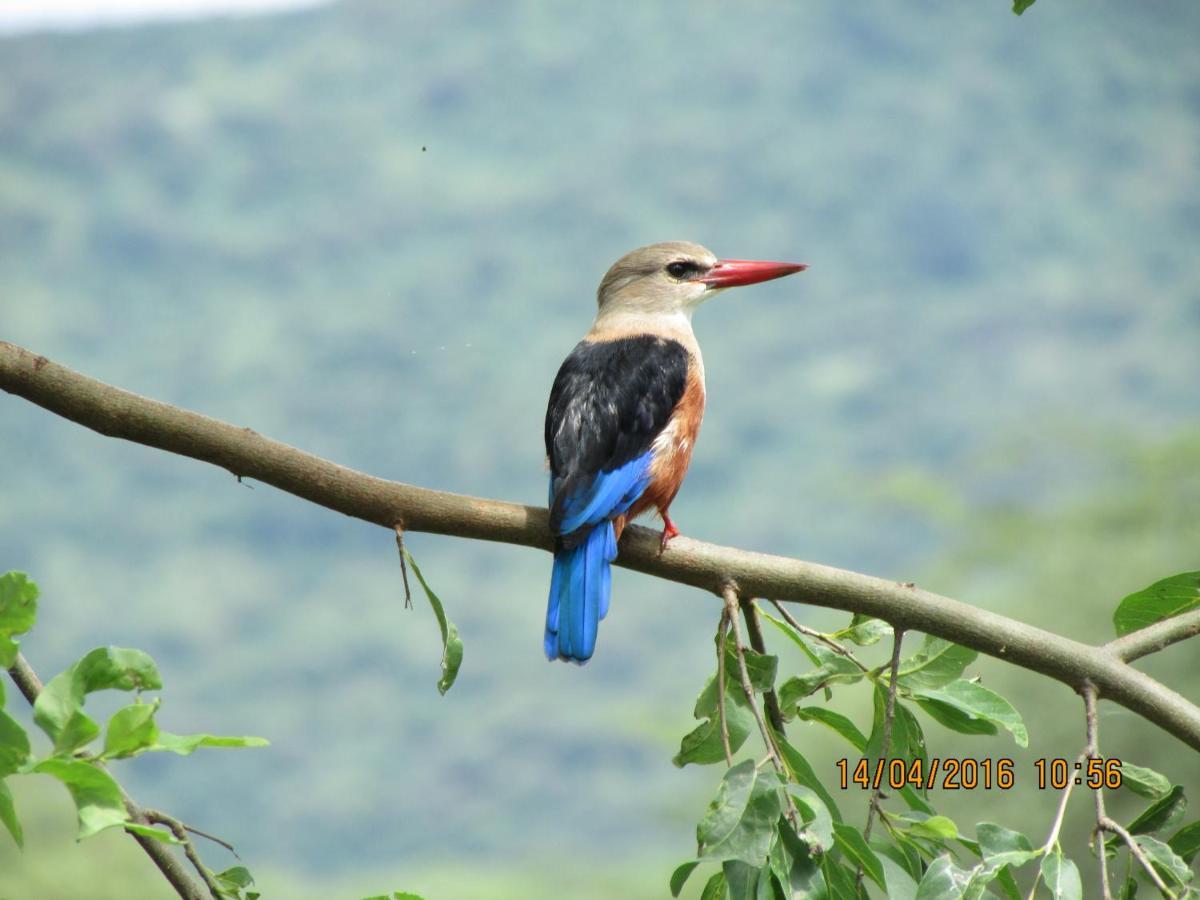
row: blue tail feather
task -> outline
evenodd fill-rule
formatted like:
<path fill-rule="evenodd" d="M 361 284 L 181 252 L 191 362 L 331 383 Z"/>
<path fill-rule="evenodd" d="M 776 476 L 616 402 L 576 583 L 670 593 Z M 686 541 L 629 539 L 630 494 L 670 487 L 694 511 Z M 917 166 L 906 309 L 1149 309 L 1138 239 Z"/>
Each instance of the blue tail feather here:
<path fill-rule="evenodd" d="M 611 591 L 611 562 L 616 556 L 616 542 L 612 522 L 604 521 L 592 529 L 585 540 L 574 548 L 561 550 L 555 554 L 547 614 L 544 647 L 547 658 L 552 660 L 557 658 L 583 663 L 593 655 L 599 622 L 607 614 Z"/>
<path fill-rule="evenodd" d="M 586 530 L 586 537 L 568 549 L 560 549 L 555 555 L 548 603 L 544 647 L 547 658 L 585 662 L 594 652 L 598 623 L 608 613 L 611 593 L 611 562 L 617 557 L 617 546 L 612 519 L 627 512 L 645 490 L 650 480 L 651 450 L 611 470 L 597 473 L 586 486 L 562 500 L 558 508 L 560 518 L 556 525 L 558 535 L 570 535 L 574 544 L 579 533 Z M 554 509 L 557 484 L 552 477 L 550 488 L 550 505 Z"/>

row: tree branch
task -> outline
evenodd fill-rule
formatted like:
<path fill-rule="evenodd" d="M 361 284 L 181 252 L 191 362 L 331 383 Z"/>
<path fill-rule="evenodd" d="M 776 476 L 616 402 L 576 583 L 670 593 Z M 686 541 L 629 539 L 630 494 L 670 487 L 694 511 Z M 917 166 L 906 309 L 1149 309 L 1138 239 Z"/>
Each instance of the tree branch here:
<path fill-rule="evenodd" d="M 1161 650 L 1170 645 L 1195 636 L 1200 635 L 1200 609 L 1166 619 L 1125 635 L 1104 645 L 1106 650 L 1125 662 L 1129 662 Z"/>
<path fill-rule="evenodd" d="M 727 712 L 725 695 L 726 685 L 725 656 L 730 613 L 727 605 L 723 606 L 717 634 L 717 699 L 719 719 L 719 725 L 726 762 L 729 768 L 733 768 L 733 759 L 728 727 Z"/>
<path fill-rule="evenodd" d="M 371 477 L 238 427 L 106 385 L 17 346 L 0 341 L 0 388 L 104 435 L 128 440 L 220 466 L 240 477 L 250 477 L 330 509 L 385 527 L 502 542 L 551 550 L 546 509 L 437 491 Z M 678 537 L 659 555 L 659 532 L 635 526 L 624 530 L 618 565 L 722 595 L 723 586 L 733 583 L 738 594 L 821 606 L 878 617 L 898 628 L 933 634 L 1060 681 L 1077 690 L 1088 678 L 1104 696 L 1145 718 L 1200 751 L 1200 707 L 1130 666 L 1108 648 L 1089 645 L 905 584 L 808 562 L 725 547 Z"/>
<path fill-rule="evenodd" d="M 758 726 L 770 761 L 781 780 L 786 784 L 788 777 L 774 737 L 755 698 L 755 694 L 745 659 L 746 646 L 743 642 L 739 620 L 740 600 L 733 585 L 727 584 L 722 594 L 734 641 L 736 657 L 742 690 L 748 705 Z M 787 808 L 785 814 L 794 826 L 799 824 L 798 814 L 790 793 L 785 790 L 784 797 Z"/>
<path fill-rule="evenodd" d="M 751 648 L 761 654 L 766 654 L 767 650 L 761 626 L 758 608 L 754 599 L 750 597 L 741 604 L 747 628 L 747 632 Z M 781 734 L 785 734 L 785 725 L 783 716 L 775 689 L 773 688 L 764 694 L 764 703 L 767 713 L 767 717 L 773 729 Z"/>
<path fill-rule="evenodd" d="M 1093 790 L 1096 820 L 1096 828 L 1094 832 L 1095 850 L 1098 860 L 1103 900 L 1112 900 L 1107 863 L 1106 845 L 1103 835 L 1103 823 L 1108 819 L 1105 808 L 1103 783 L 1098 783 Z M 1085 706 L 1086 730 L 1086 744 L 1084 755 L 1088 760 L 1100 759 L 1098 740 L 1098 713 L 1095 686 L 1086 679 L 1080 690 Z"/>
<path fill-rule="evenodd" d="M 891 741 L 895 710 L 895 704 L 898 687 L 898 671 L 901 659 L 901 650 L 904 633 L 903 629 L 895 629 L 893 633 L 893 647 L 888 668 L 889 674 L 888 686 L 879 752 L 879 757 L 883 765 L 888 765 L 888 755 L 891 748 Z M 873 790 L 869 800 L 867 815 L 862 839 L 869 841 L 876 816 L 880 813 L 880 806 L 883 796 L 883 782 Z M 864 868 L 861 862 L 857 867 L 855 879 L 856 891 L 860 891 L 863 883 Z"/>

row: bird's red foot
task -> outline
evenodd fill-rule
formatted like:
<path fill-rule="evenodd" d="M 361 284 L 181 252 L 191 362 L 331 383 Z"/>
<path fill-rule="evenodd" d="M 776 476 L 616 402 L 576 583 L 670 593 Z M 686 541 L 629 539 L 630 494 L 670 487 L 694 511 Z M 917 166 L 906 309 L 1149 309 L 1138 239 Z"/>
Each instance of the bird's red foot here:
<path fill-rule="evenodd" d="M 661 538 L 659 555 L 661 556 L 665 550 L 670 540 L 680 534 L 678 530 L 667 514 L 663 511 L 662 516 L 664 522 L 664 526 Z"/>

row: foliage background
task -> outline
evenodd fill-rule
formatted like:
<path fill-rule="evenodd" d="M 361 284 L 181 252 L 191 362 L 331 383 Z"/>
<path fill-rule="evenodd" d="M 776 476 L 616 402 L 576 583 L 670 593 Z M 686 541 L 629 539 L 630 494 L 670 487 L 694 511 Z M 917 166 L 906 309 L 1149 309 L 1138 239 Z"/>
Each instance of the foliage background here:
<path fill-rule="evenodd" d="M 106 381 L 235 422 L 379 476 L 536 504 L 545 497 L 540 438 L 545 396 L 560 359 L 587 326 L 598 276 L 626 248 L 665 238 L 697 239 L 721 254 L 808 261 L 804 276 L 723 297 L 696 317 L 709 373 L 710 413 L 676 519 L 690 535 L 906 579 L 1086 640 L 1105 640 L 1116 599 L 1168 573 L 1197 567 L 1200 355 L 1200 69 L 1197 5 L 1041 2 L 1019 20 L 1002 4 L 856 9 L 843 4 L 689 3 L 557 8 L 534 2 L 405 4 L 351 0 L 283 16 L 5 37 L 0 43 L 0 335 Z M 543 554 L 417 535 L 411 545 L 460 627 L 468 652 L 458 684 L 444 700 L 434 690 L 440 649 L 428 611 L 404 612 L 391 536 L 181 459 L 96 437 L 13 398 L 0 397 L 0 568 L 29 570 L 44 589 L 38 628 L 24 649 L 46 677 L 97 643 L 141 647 L 157 658 L 167 684 L 163 727 L 265 735 L 270 750 L 135 762 L 120 774 L 136 797 L 234 841 L 270 896 L 405 888 L 436 896 L 662 895 L 671 864 L 691 854 L 691 828 L 715 786 L 715 773 L 669 766 L 710 662 L 716 599 L 619 571 L 597 658 L 583 670 L 545 664 L 539 651 L 548 561 Z M 1017 791 L 943 798 L 963 827 L 985 818 L 1040 834 L 1056 799 L 1033 788 L 1032 758 L 1074 755 L 1083 742 L 1080 703 L 1067 691 L 983 662 L 984 679 L 1015 700 L 1034 734 Z M 33 897 L 114 876 L 118 849 L 81 847 L 78 874 L 46 861 L 70 840 L 66 797 L 20 854 L 0 842 L 4 889 Z M 1109 710 L 1102 721 L 1102 748 L 1181 778 L 1178 745 Z M 935 754 L 1013 755 L 1013 746 L 930 729 Z M 1180 688 L 1195 678 L 1181 648 L 1151 667 Z M 796 732 L 815 761 L 842 754 L 821 734 Z M 26 817 L 50 788 L 33 786 L 17 797 Z M 867 693 L 838 700 L 861 717 Z"/>

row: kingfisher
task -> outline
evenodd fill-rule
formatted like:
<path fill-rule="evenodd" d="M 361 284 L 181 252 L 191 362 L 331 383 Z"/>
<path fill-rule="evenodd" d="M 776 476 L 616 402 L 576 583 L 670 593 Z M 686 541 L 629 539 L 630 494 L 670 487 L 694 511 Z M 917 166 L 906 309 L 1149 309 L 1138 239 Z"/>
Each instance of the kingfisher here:
<path fill-rule="evenodd" d="M 598 312 L 590 330 L 562 363 L 552 387 L 545 420 L 545 444 L 549 465 L 549 520 L 555 546 L 544 639 L 546 658 L 585 663 L 594 653 L 599 621 L 608 613 L 611 589 L 611 565 L 625 525 L 653 507 L 663 519 L 660 555 L 679 532 L 668 511 L 684 479 L 704 413 L 705 399 L 704 366 L 691 321 L 695 308 L 723 289 L 771 280 L 804 270 L 803 264 L 718 258 L 704 246 L 677 240 L 646 246 L 627 253 L 609 268 L 597 291 Z"/>

